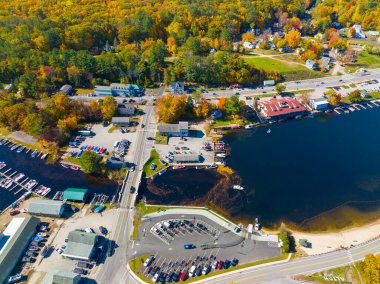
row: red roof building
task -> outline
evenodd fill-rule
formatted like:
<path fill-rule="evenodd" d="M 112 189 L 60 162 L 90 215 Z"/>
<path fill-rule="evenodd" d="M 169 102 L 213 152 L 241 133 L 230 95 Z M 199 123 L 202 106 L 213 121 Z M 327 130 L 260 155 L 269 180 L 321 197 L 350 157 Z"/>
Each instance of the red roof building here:
<path fill-rule="evenodd" d="M 303 115 L 307 113 L 307 109 L 298 101 L 294 98 L 271 98 L 270 100 L 262 101 L 258 102 L 257 104 L 259 112 L 258 114 L 262 119 L 267 120 L 292 118 L 299 115 Z"/>

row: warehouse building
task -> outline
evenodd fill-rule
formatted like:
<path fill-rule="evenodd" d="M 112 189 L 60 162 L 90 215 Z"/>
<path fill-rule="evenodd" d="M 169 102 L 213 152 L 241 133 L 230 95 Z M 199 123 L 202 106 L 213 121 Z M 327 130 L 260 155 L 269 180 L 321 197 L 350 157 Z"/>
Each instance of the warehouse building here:
<path fill-rule="evenodd" d="M 28 211 L 30 215 L 37 215 L 53 217 L 60 217 L 63 215 L 65 208 L 65 203 L 61 201 L 53 200 L 35 199 L 30 203 Z"/>
<path fill-rule="evenodd" d="M 43 279 L 41 284 L 76 284 L 80 283 L 81 279 L 81 275 L 71 272 L 67 271 L 55 270 L 51 270 L 46 273 L 44 278 Z"/>
<path fill-rule="evenodd" d="M 83 231 L 76 230 L 69 232 L 68 238 L 68 242 L 66 247 L 62 255 L 65 257 L 72 259 L 90 261 L 93 257 L 97 246 L 101 243 L 102 237 L 99 235 L 92 233 L 88 233 Z"/>
<path fill-rule="evenodd" d="M 173 157 L 173 162 L 176 163 L 199 163 L 200 161 L 200 155 L 198 154 L 174 154 Z"/>
<path fill-rule="evenodd" d="M 189 126 L 188 122 L 182 121 L 177 124 L 160 124 L 158 127 L 159 133 L 160 135 L 169 136 L 174 136 L 179 137 L 177 136 L 187 137 L 189 134 Z"/>
<path fill-rule="evenodd" d="M 13 218 L 6 228 L 4 232 L 0 232 L 0 283 L 5 282 L 14 268 L 17 263 L 22 256 L 29 242 L 36 232 L 37 225 L 41 222 L 37 217 L 19 217 L 17 218 Z"/>
<path fill-rule="evenodd" d="M 84 202 L 87 196 L 88 189 L 74 188 L 67 188 L 63 193 L 63 200 L 77 201 Z"/>
<path fill-rule="evenodd" d="M 112 117 L 112 124 L 115 126 L 130 126 L 131 122 L 130 123 L 130 118 L 128 117 Z"/>

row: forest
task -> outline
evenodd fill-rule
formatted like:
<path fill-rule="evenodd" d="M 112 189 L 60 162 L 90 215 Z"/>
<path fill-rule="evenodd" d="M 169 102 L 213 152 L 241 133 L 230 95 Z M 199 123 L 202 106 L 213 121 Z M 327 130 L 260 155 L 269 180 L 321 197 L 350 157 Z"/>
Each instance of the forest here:
<path fill-rule="evenodd" d="M 380 3 L 375 0 L 334 0 L 316 1 L 304 0 L 168 0 L 123 1 L 119 0 L 70 0 L 66 1 L 46 0 L 2 0 L 1 4 L 0 17 L 0 83 L 13 83 L 15 92 L 19 91 L 25 97 L 38 97 L 43 93 L 50 94 L 62 85 L 68 83 L 76 87 L 91 87 L 97 84 L 107 84 L 112 82 L 136 83 L 146 87 L 152 86 L 158 82 L 180 80 L 202 83 L 227 84 L 232 83 L 258 83 L 266 78 L 279 79 L 279 74 L 269 74 L 246 65 L 238 55 L 231 53 L 233 42 L 241 39 L 241 35 L 253 28 L 263 30 L 279 22 L 285 25 L 284 30 L 298 29 L 302 35 L 312 35 L 318 32 L 326 32 L 335 21 L 343 27 L 348 27 L 355 23 L 360 23 L 365 30 L 380 30 Z M 215 49 L 216 53 L 212 56 L 209 49 Z"/>

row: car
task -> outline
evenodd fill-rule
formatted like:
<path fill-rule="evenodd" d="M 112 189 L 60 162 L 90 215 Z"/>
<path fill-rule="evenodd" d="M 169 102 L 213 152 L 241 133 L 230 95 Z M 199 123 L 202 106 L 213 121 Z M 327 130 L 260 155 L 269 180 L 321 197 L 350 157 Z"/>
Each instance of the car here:
<path fill-rule="evenodd" d="M 179 147 L 175 147 L 175 151 L 176 149 L 177 151 L 181 149 Z"/>
<path fill-rule="evenodd" d="M 169 283 L 171 282 L 174 274 L 174 272 L 169 272 L 167 276 L 166 277 L 165 281 Z"/>
<path fill-rule="evenodd" d="M 154 256 L 149 256 L 151 257 L 148 257 L 145 261 L 143 265 L 145 267 L 150 266 L 150 265 L 154 260 L 155 259 Z"/>
<path fill-rule="evenodd" d="M 11 275 L 8 279 L 8 282 L 6 283 L 16 283 L 21 281 L 24 277 L 22 274 L 17 274 L 12 276 Z"/>
<path fill-rule="evenodd" d="M 57 253 L 61 255 L 63 252 L 63 250 L 59 248 L 56 249 L 57 252 L 59 252 Z"/>
<path fill-rule="evenodd" d="M 217 265 L 216 269 L 219 270 L 223 269 L 223 261 L 219 261 Z"/>
<path fill-rule="evenodd" d="M 22 258 L 21 262 L 30 262 L 33 260 L 31 259 L 33 258 L 29 257 L 26 256 Z"/>
<path fill-rule="evenodd" d="M 218 261 L 216 260 L 215 260 L 212 265 L 212 267 L 211 265 L 212 269 L 216 269 L 218 265 Z"/>
<path fill-rule="evenodd" d="M 163 272 L 161 272 L 158 278 L 158 282 L 164 284 L 166 279 L 166 274 Z"/>
<path fill-rule="evenodd" d="M 32 257 L 36 257 L 38 254 L 36 252 L 32 251 L 27 251 L 25 254 L 25 256 Z"/>
<path fill-rule="evenodd" d="M 149 266 L 144 272 L 145 275 L 148 275 L 151 271 L 153 268 L 152 266 Z"/>
<path fill-rule="evenodd" d="M 87 270 L 80 268 L 75 268 L 73 271 L 73 272 L 78 274 L 87 275 Z"/>
<path fill-rule="evenodd" d="M 155 140 L 155 138 L 153 137 L 147 137 L 147 140 Z"/>
<path fill-rule="evenodd" d="M 77 263 L 77 267 L 79 268 L 88 269 L 86 268 L 91 268 L 91 264 L 90 264 L 86 262 L 80 261 Z"/>
<path fill-rule="evenodd" d="M 191 150 L 187 147 L 183 147 L 185 146 L 181 147 L 181 150 Z"/>
<path fill-rule="evenodd" d="M 195 245 L 191 244 L 184 244 L 183 248 L 184 246 L 184 249 L 191 249 L 195 248 Z"/>
<path fill-rule="evenodd" d="M 135 166 L 133 164 L 129 169 L 129 171 L 133 172 L 135 170 Z"/>
<path fill-rule="evenodd" d="M 101 226 L 100 225 L 99 230 L 103 235 L 107 235 L 108 233 L 108 231 L 105 227 Z"/>
<path fill-rule="evenodd" d="M 40 242 L 38 241 L 33 240 L 30 244 L 32 246 L 36 246 L 37 248 L 40 244 Z"/>
<path fill-rule="evenodd" d="M 33 246 L 30 246 L 28 247 L 28 251 L 36 251 L 39 249 L 37 247 L 32 245 Z"/>
<path fill-rule="evenodd" d="M 234 231 L 237 233 L 240 233 L 241 232 L 241 228 L 239 227 L 235 227 Z"/>
<path fill-rule="evenodd" d="M 131 194 L 135 193 L 136 189 L 134 186 L 131 186 L 130 191 Z"/>
<path fill-rule="evenodd" d="M 107 256 L 110 257 L 112 256 L 114 252 L 115 242 L 116 241 L 109 240 L 109 244 L 107 252 Z"/>
<path fill-rule="evenodd" d="M 10 214 L 12 216 L 19 214 L 21 212 L 18 210 L 13 210 L 15 211 L 11 211 Z"/>
<path fill-rule="evenodd" d="M 144 128 L 146 126 L 143 124 L 141 124 L 141 128 Z"/>
<path fill-rule="evenodd" d="M 234 266 L 236 266 L 239 262 L 240 261 L 236 258 L 235 258 L 231 261 L 231 265 Z"/>
<path fill-rule="evenodd" d="M 197 267 L 197 269 L 195 271 L 195 276 L 201 276 L 202 274 L 202 268 L 201 267 Z"/>
<path fill-rule="evenodd" d="M 212 268 L 208 265 L 205 265 L 202 271 L 202 274 L 205 275 L 209 273 L 211 269 Z"/>
<path fill-rule="evenodd" d="M 153 276 L 152 281 L 154 282 L 158 282 L 158 279 L 160 275 L 161 274 L 157 273 Z"/>
<path fill-rule="evenodd" d="M 177 282 L 179 281 L 179 275 L 181 274 L 177 273 L 174 273 L 172 277 L 172 281 Z"/>
<path fill-rule="evenodd" d="M 124 129 L 123 128 L 119 128 L 119 130 L 121 133 L 125 133 Z"/>
<path fill-rule="evenodd" d="M 182 272 L 180 275 L 179 280 L 181 281 L 185 281 L 187 278 L 187 272 Z"/>
<path fill-rule="evenodd" d="M 88 227 L 89 228 L 86 228 L 84 229 L 86 233 L 95 233 L 93 229 Z"/>
<path fill-rule="evenodd" d="M 194 264 L 190 269 L 189 272 L 189 277 L 194 277 L 195 276 L 195 272 L 197 268 Z"/>
<path fill-rule="evenodd" d="M 43 238 L 48 236 L 46 233 L 41 232 L 37 233 L 36 237 L 37 236 Z"/>
<path fill-rule="evenodd" d="M 44 238 L 37 236 L 35 236 L 35 238 L 34 236 L 32 240 L 35 241 L 39 242 L 43 240 L 44 240 Z"/>
<path fill-rule="evenodd" d="M 231 261 L 227 260 L 225 260 L 223 264 L 223 269 L 228 269 L 230 267 L 231 263 Z"/>
<path fill-rule="evenodd" d="M 151 273 L 149 273 L 151 277 L 152 275 L 152 277 L 159 271 L 157 267 L 155 265 L 150 272 Z"/>

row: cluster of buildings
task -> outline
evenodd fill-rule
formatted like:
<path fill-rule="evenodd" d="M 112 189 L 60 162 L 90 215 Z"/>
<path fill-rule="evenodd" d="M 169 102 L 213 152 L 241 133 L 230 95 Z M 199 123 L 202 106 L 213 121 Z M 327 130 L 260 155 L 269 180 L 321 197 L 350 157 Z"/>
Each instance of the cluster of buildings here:
<path fill-rule="evenodd" d="M 95 95 L 100 96 L 105 96 L 109 95 L 112 96 L 133 97 L 143 96 L 144 94 L 144 89 L 140 86 L 133 84 L 129 84 L 111 83 L 110 86 L 95 86 L 94 91 Z"/>

